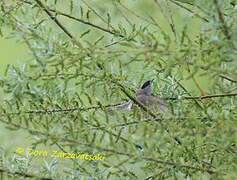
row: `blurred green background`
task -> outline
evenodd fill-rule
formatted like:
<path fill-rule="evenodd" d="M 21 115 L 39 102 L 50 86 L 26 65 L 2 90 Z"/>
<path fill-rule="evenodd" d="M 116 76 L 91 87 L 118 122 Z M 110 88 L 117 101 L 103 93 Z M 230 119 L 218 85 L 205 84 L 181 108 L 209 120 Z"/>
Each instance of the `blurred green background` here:
<path fill-rule="evenodd" d="M 28 50 L 25 44 L 21 43 L 17 43 L 17 39 L 13 38 L 5 38 L 0 36 L 0 40 L 1 58 L 0 75 L 3 76 L 4 74 L 4 72 L 7 66 L 7 64 L 11 64 L 18 65 L 22 64 L 27 57 L 27 52 Z M 6 29 L 2 29 L 3 33 L 4 36 L 8 36 L 12 30 L 4 28 Z"/>

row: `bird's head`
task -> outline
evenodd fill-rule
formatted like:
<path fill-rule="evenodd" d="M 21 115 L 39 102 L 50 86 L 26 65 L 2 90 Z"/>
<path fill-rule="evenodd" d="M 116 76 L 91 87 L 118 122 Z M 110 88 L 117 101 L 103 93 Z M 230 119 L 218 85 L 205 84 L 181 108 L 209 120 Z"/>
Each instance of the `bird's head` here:
<path fill-rule="evenodd" d="M 145 82 L 142 86 L 140 90 L 141 92 L 147 95 L 151 95 L 152 91 L 152 84 L 154 79 L 150 80 L 149 80 Z"/>

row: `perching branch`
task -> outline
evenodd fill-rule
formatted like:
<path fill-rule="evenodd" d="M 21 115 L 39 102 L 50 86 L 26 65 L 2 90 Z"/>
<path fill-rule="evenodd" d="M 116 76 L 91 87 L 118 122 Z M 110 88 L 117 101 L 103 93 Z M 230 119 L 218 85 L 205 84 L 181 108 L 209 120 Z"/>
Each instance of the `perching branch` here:
<path fill-rule="evenodd" d="M 42 113 L 42 114 L 59 113 L 63 113 L 77 111 L 86 111 L 94 109 L 101 109 L 103 107 L 105 108 L 110 107 L 114 107 L 118 105 L 120 105 L 120 103 L 116 104 L 112 104 L 103 106 L 99 106 L 83 107 L 85 108 L 81 107 L 77 107 L 64 109 L 60 109 L 46 110 L 32 110 L 21 112 L 13 112 L 9 114 L 14 115 L 19 115 L 24 113 L 29 114 L 38 114 Z"/>
<path fill-rule="evenodd" d="M 233 93 L 231 94 L 216 94 L 212 95 L 200 96 L 189 96 L 183 98 L 185 99 L 204 99 L 211 98 L 220 97 L 224 97 L 237 96 L 237 93 Z M 176 97 L 175 99 L 177 99 Z"/>

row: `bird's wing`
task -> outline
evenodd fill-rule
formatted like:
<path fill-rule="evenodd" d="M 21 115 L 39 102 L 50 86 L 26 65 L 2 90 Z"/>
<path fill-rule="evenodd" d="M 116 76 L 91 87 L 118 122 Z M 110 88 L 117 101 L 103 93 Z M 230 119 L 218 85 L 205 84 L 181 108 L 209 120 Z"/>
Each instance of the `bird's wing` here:
<path fill-rule="evenodd" d="M 167 102 L 166 101 L 161 99 L 157 96 L 153 94 L 152 93 L 153 99 L 154 97 L 156 101 L 159 109 L 163 112 L 168 111 L 168 114 L 172 114 L 171 113 L 170 107 L 169 107 Z"/>
<path fill-rule="evenodd" d="M 152 94 L 152 95 L 156 100 L 158 104 L 168 107 L 168 105 L 165 100 L 160 99 L 157 95 Z"/>

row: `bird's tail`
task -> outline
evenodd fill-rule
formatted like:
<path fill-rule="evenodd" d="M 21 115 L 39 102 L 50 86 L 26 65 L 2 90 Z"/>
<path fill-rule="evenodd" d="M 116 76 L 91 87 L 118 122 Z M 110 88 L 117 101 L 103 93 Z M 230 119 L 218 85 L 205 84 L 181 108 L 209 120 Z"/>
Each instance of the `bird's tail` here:
<path fill-rule="evenodd" d="M 129 109 L 129 111 L 132 107 L 133 103 L 131 100 L 129 102 L 122 104 L 118 105 L 114 108 L 116 108 L 116 110 Z M 114 110 L 112 108 L 108 108 L 108 112 L 111 116 L 112 115 L 114 114 Z"/>

